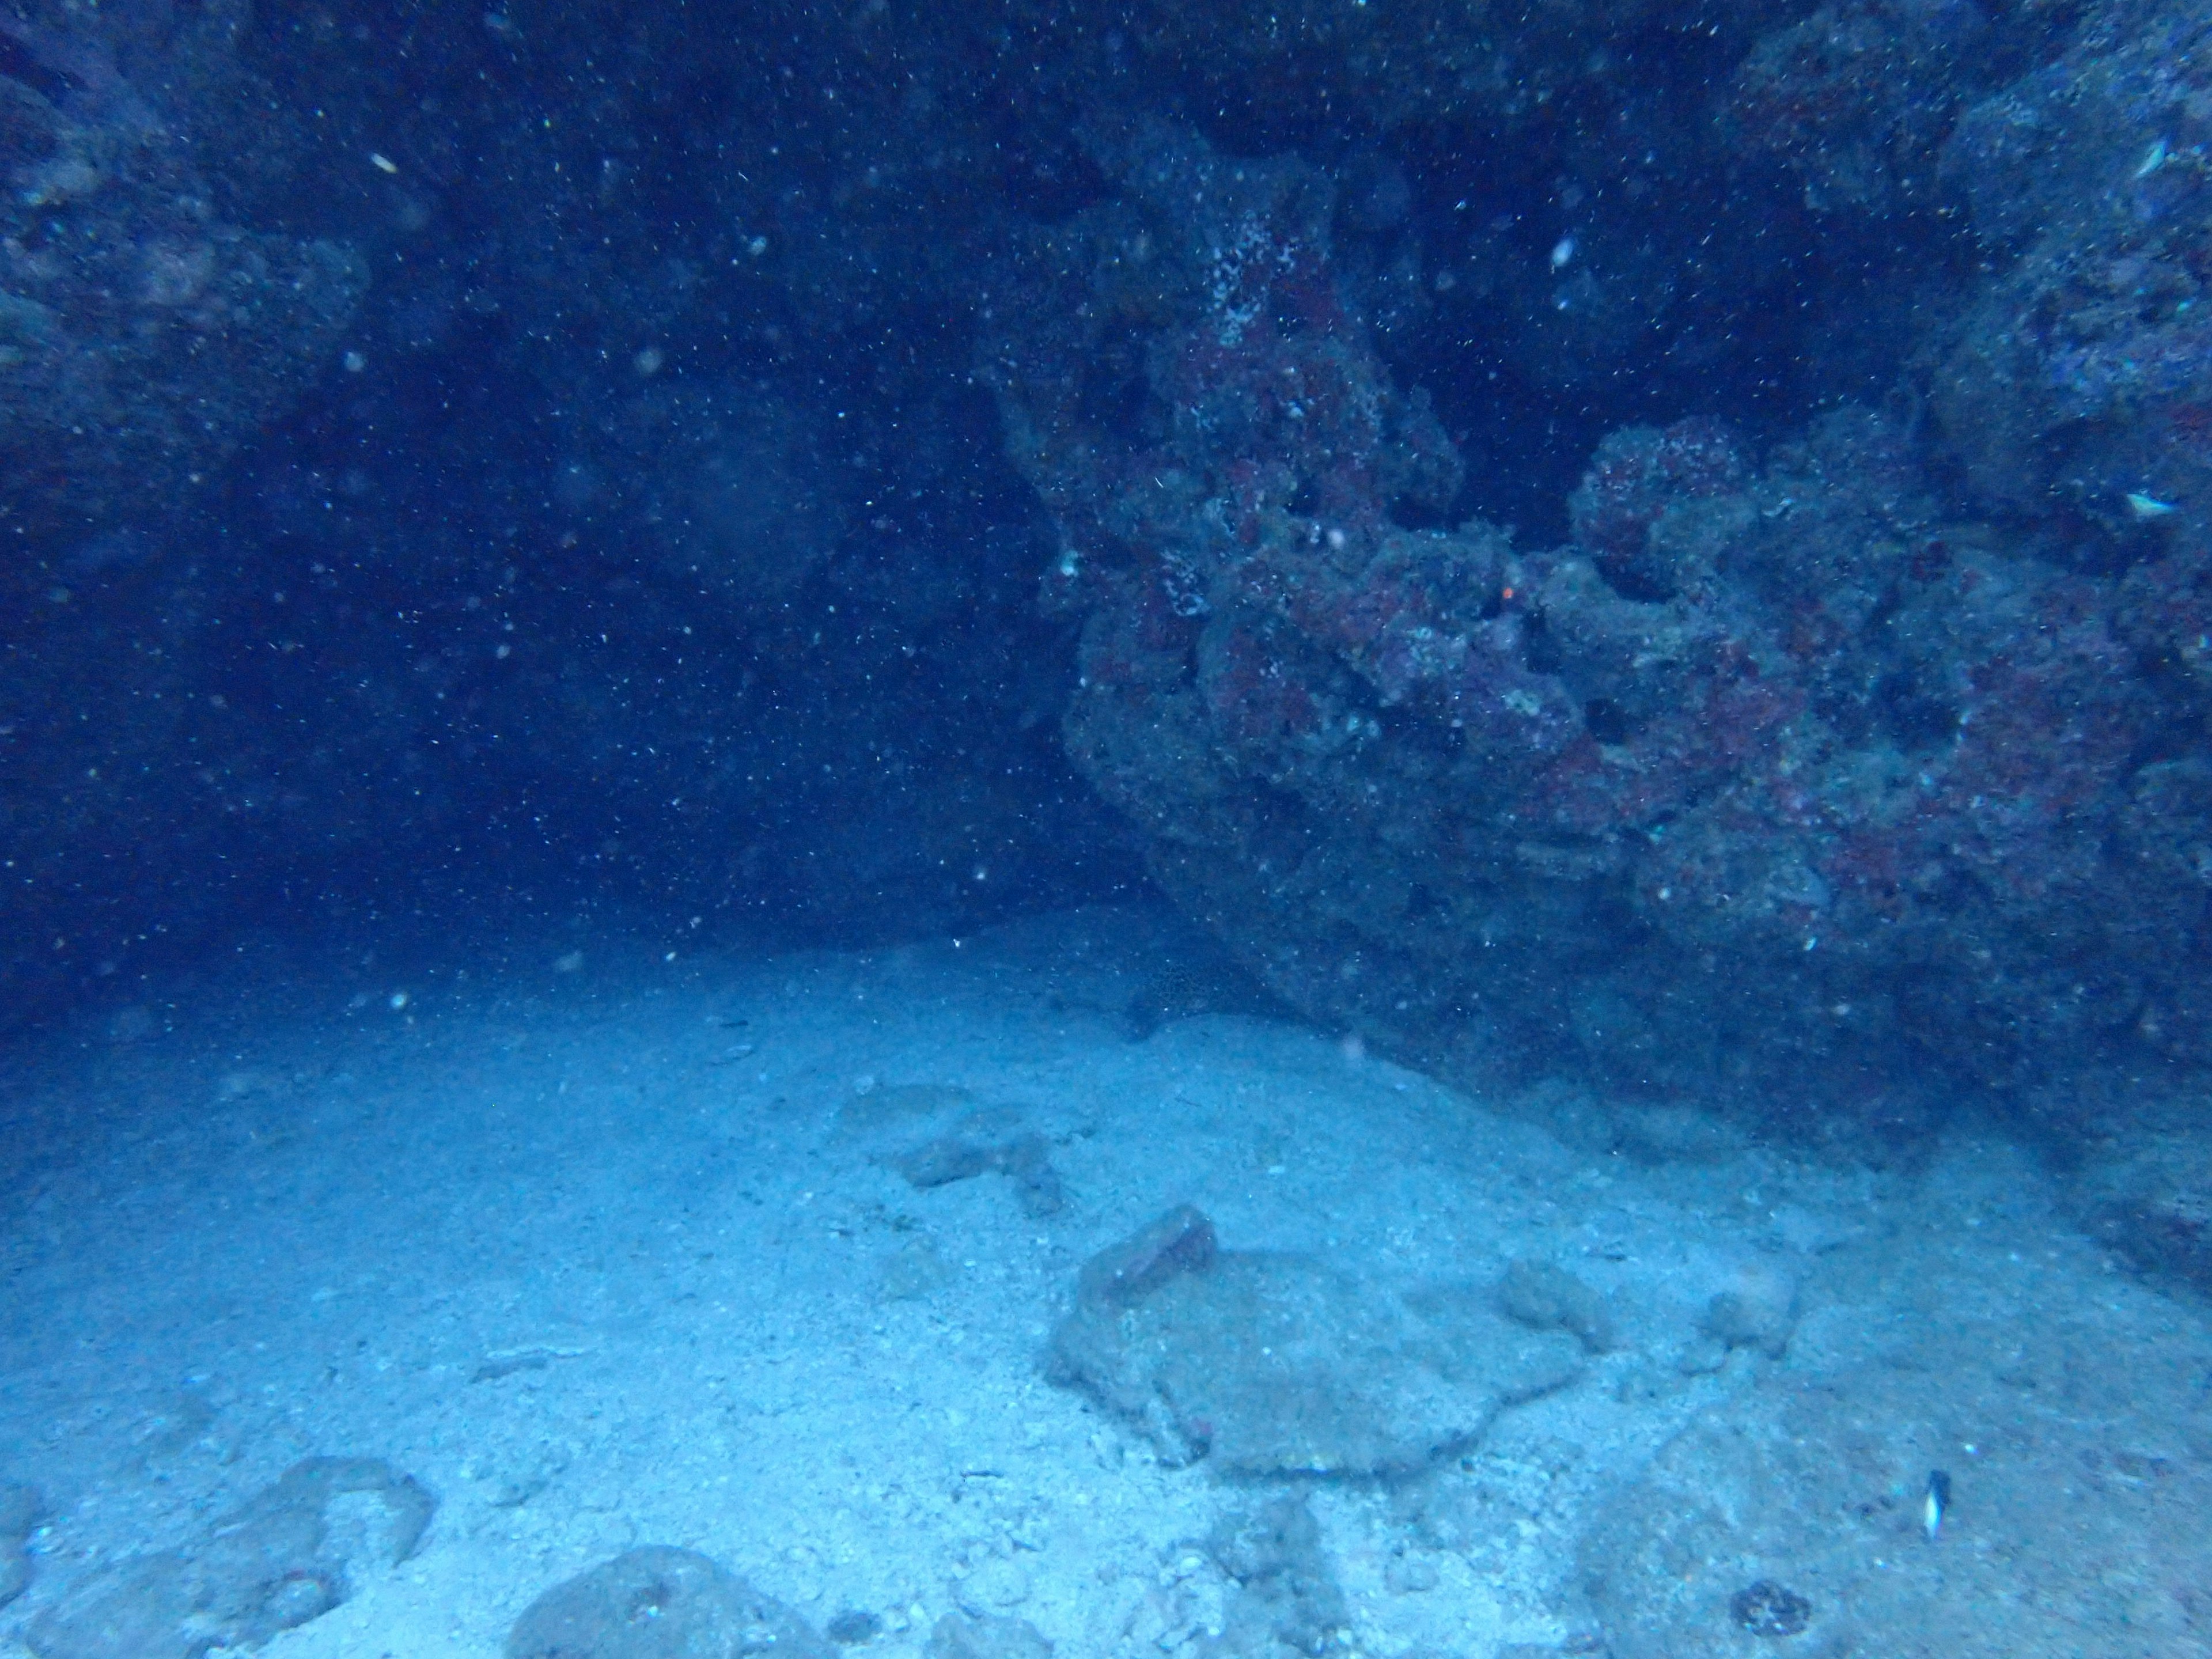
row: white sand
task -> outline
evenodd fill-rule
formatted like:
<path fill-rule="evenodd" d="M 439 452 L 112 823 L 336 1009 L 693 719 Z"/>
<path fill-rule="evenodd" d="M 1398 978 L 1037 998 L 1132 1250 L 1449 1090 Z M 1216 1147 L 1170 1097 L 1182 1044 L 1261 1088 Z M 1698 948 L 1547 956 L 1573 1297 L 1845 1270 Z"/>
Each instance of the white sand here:
<path fill-rule="evenodd" d="M 1573 1547 L 1597 1506 L 1693 1413 L 1771 1376 L 1853 1364 L 1933 1326 L 2088 1310 L 2130 1338 L 2212 1352 L 2200 1312 L 2131 1280 L 2056 1218 L 2044 1177 L 2017 1152 L 1962 1137 L 1917 1174 L 1825 1167 L 1760 1150 L 1656 1168 L 1588 1152 L 1318 1032 L 1254 1019 L 1200 1017 L 1132 1042 L 1118 1018 L 1158 950 L 1153 918 L 1088 912 L 910 949 L 739 962 L 634 938 L 560 937 L 465 973 L 377 969 L 206 991 L 13 1049 L 0 1108 L 0 1476 L 34 1481 L 52 1504 L 30 1594 L 0 1613 L 0 1652 L 34 1612 L 103 1560 L 182 1544 L 304 1454 L 379 1455 L 423 1481 L 441 1504 L 420 1552 L 386 1579 L 264 1650 L 275 1659 L 487 1659 L 526 1602 L 552 1583 L 634 1544 L 679 1543 L 709 1553 L 822 1624 L 843 1608 L 874 1610 L 888 1627 L 864 1652 L 904 1658 L 962 1601 L 1028 1617 L 1069 1656 L 1151 1653 L 1219 1601 L 1194 1542 L 1261 1494 L 1158 1463 L 1139 1438 L 1040 1376 L 1039 1353 L 1084 1258 L 1178 1200 L 1205 1209 L 1226 1247 L 1309 1250 L 1390 1282 L 1494 1278 L 1511 1255 L 1547 1256 L 1614 1297 L 1624 1342 L 1569 1391 L 1519 1409 L 1419 1491 L 1322 1484 L 1314 1499 L 1365 1652 L 1488 1655 L 1507 1642 L 1558 1643 L 1589 1626 L 1573 1599 Z M 837 1118 L 854 1100 L 912 1084 L 958 1086 L 1048 1136 L 1068 1200 L 1058 1215 L 1032 1219 L 1000 1174 L 915 1191 Z M 1708 1299 L 1749 1275 L 1796 1280 L 1804 1315 L 1781 1366 L 1746 1352 L 1695 1380 L 1674 1367 Z"/>

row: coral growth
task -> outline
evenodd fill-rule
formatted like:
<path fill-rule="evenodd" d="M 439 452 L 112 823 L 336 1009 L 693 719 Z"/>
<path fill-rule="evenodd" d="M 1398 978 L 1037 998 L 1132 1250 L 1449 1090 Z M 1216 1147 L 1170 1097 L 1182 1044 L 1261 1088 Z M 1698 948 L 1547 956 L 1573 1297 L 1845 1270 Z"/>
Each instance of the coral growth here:
<path fill-rule="evenodd" d="M 1601 443 L 1571 501 L 1569 543 L 1524 551 L 1493 526 L 1418 527 L 1449 501 L 1455 459 L 1421 402 L 1393 385 L 1351 306 L 1329 302 L 1317 172 L 1224 160 L 1190 135 L 1153 127 L 1121 152 L 1130 193 L 1034 241 L 994 362 L 1011 430 L 1068 539 L 1054 599 L 1086 611 L 1083 690 L 1066 721 L 1078 764 L 1145 830 L 1157 875 L 1294 1004 L 1435 1059 L 1579 1059 L 1631 1087 L 1722 1089 L 1801 1121 L 1909 1122 L 1929 1106 L 1935 1076 L 2010 1086 L 2051 1047 L 2098 1043 L 2188 993 L 2204 877 L 2185 874 L 2197 907 L 2177 924 L 2173 883 L 2189 855 L 2150 848 L 2146 821 L 2196 798 L 2193 775 L 2148 784 L 2165 711 L 2130 635 L 2173 636 L 2183 571 L 2169 558 L 2112 583 L 1943 513 L 1899 428 L 1867 412 L 1838 411 L 1755 468 L 1728 431 L 1705 418 L 1620 430 Z M 1040 398 L 1139 330 L 1110 423 L 1080 398 Z M 1109 292 L 1145 246 L 1144 302 L 1054 307 L 1053 295 Z"/>

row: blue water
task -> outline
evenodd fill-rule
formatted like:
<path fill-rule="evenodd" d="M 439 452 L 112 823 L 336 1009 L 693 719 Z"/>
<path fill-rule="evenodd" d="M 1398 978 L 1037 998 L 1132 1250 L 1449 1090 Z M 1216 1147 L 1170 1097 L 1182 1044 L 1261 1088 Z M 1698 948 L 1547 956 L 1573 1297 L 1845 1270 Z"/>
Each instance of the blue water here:
<path fill-rule="evenodd" d="M 854 1650 L 891 1659 L 1466 1659 L 2212 1656 L 2212 563 L 2203 9 L 2180 3 L 1487 12 L 1390 0 L 1291 6 L 776 4 L 264 7 L 9 0 L 0 21 L 0 1652 L 49 1659 L 623 1659 Z"/>

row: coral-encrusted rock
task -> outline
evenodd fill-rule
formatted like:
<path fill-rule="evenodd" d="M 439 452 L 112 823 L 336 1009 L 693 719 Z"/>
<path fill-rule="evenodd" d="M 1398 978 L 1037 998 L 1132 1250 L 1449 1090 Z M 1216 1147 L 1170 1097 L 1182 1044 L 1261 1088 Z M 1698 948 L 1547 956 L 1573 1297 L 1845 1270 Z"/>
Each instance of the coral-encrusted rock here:
<path fill-rule="evenodd" d="M 1065 549 L 1047 586 L 1051 604 L 1085 613 L 1081 686 L 1064 726 L 1077 765 L 1143 832 L 1155 878 L 1293 1006 L 1449 1067 L 1558 1058 L 1563 1046 L 1615 1088 L 1731 1097 L 1779 1129 L 1909 1131 L 1962 1083 L 2024 1088 L 2057 1053 L 2083 1060 L 2153 1042 L 2171 1055 L 2196 1055 L 2212 796 L 2158 745 L 2212 651 L 2212 581 L 2183 548 L 2117 580 L 2045 544 L 1944 520 L 1904 433 L 1867 412 L 1836 411 L 1755 468 L 1730 434 L 1705 420 L 1622 431 L 1603 443 L 1571 506 L 1574 542 L 1537 553 L 1486 526 L 1414 526 L 1448 496 L 1455 461 L 1421 403 L 1395 390 L 1333 270 L 1325 179 L 1289 161 L 1232 162 L 1170 129 L 1143 126 L 1101 148 L 1123 194 L 1034 240 L 988 359 L 1018 458 L 1059 517 Z"/>
<path fill-rule="evenodd" d="M 2106 558 L 2139 556 L 2173 540 L 2202 550 L 2212 532 L 2212 300 L 2206 274 L 2212 247 L 2212 179 L 2203 161 L 2212 99 L 2212 24 L 2197 8 L 2124 3 L 2091 9 L 2067 55 L 1965 112 L 1943 152 L 1945 174 L 1972 204 L 1974 226 L 2000 270 L 1942 340 L 1930 391 L 1946 438 L 1984 496 L 2014 513 L 2045 514 L 2059 506 L 2104 533 Z"/>
<path fill-rule="evenodd" d="M 1715 508 L 1736 516 L 1745 512 L 1746 466 L 1739 451 L 1725 432 L 1711 421 L 1692 419 L 1659 431 L 1635 427 L 1615 434 L 1601 444 L 1582 485 L 1569 501 L 1575 542 L 1595 561 L 1608 583 L 1632 599 L 1665 600 L 1699 577 L 1696 553 L 1726 538 L 1733 526 L 1723 526 L 1719 538 L 1702 520 Z"/>
<path fill-rule="evenodd" d="M 204 176 L 191 129 L 220 124 L 238 75 L 233 23 L 214 17 L 173 16 L 166 6 L 103 10 L 30 0 L 1 21 L 0 210 L 0 496 L 8 501 L 13 532 L 76 538 L 136 520 L 158 525 L 205 493 L 218 466 L 264 424 L 289 410 L 328 368 L 368 282 L 365 262 L 343 244 L 223 222 L 210 210 L 221 183 Z"/>
<path fill-rule="evenodd" d="M 1982 11 L 1972 7 L 1899 5 L 1881 0 L 1833 1 L 1764 35 L 1739 69 L 1724 116 L 1734 138 L 1789 168 L 1802 181 L 1807 206 L 1823 210 L 1888 211 L 1910 207 L 1933 196 L 1937 151 L 1990 28 Z"/>
<path fill-rule="evenodd" d="M 1094 1257 L 1080 1274 L 1076 1304 L 1054 1331 L 1048 1364 L 1054 1380 L 1082 1388 L 1147 1436 L 1163 1461 L 1177 1465 L 1204 1458 L 1232 1474 L 1377 1474 L 1416 1473 L 1439 1454 L 1474 1443 L 1502 1408 L 1565 1385 L 1582 1370 L 1577 1345 L 1556 1333 L 1534 1333 L 1499 1316 L 1482 1292 L 1453 1288 L 1404 1297 L 1302 1255 L 1218 1251 L 1206 1218 L 1184 1205 Z"/>

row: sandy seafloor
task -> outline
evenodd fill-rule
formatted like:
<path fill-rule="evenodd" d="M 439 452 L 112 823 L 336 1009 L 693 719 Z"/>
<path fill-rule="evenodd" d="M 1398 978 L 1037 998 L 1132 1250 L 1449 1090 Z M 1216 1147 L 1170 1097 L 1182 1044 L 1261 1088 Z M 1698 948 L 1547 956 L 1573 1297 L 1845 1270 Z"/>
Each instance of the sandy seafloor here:
<path fill-rule="evenodd" d="M 1626 1569 L 1601 1607 L 1584 1595 L 1604 1528 L 1660 1528 L 1702 1474 L 1649 1474 L 1685 1427 L 1729 1436 L 1785 1401 L 1841 1401 L 1837 1460 L 1812 1447 L 1803 1518 L 1813 1540 L 1873 1526 L 1872 1562 L 1920 1577 L 1823 1650 L 2179 1656 L 2212 1653 L 2212 1596 L 2190 1528 L 2212 1534 L 2212 1334 L 2203 1305 L 2130 1275 L 2068 1224 L 2052 1176 L 1991 1132 L 1964 1127 L 1924 1156 L 1877 1170 L 1720 1139 L 1634 1158 L 1459 1093 L 1324 1033 L 1258 1018 L 1207 1014 L 1133 1038 L 1121 1012 L 1158 965 L 1157 918 L 1092 910 L 915 946 L 745 960 L 588 928 L 427 968 L 364 962 L 268 981 L 240 973 L 10 1047 L 0 1111 L 0 1472 L 46 1494 L 30 1592 L 0 1613 L 0 1652 L 103 1562 L 191 1541 L 304 1455 L 374 1455 L 419 1479 L 439 1507 L 413 1558 L 262 1650 L 274 1659 L 484 1659 L 545 1588 L 633 1545 L 674 1543 L 710 1554 L 820 1626 L 852 1609 L 882 1621 L 860 1651 L 906 1659 L 960 1606 L 1028 1620 L 1066 1656 L 1203 1652 L 1231 1589 L 1202 1540 L 1279 1486 L 1164 1465 L 1143 1437 L 1040 1368 L 1083 1261 L 1177 1201 L 1202 1208 L 1226 1248 L 1311 1252 L 1382 1288 L 1494 1282 L 1512 1258 L 1548 1260 L 1610 1298 L 1619 1338 L 1571 1387 L 1513 1408 L 1419 1480 L 1303 1482 L 1350 1616 L 1334 1650 L 1489 1656 L 1510 1647 L 1624 1654 L 1811 1651 L 1791 1637 L 1683 1633 L 1657 1592 L 1641 1635 Z M 1003 1173 L 917 1189 L 850 1132 L 852 1102 L 921 1085 L 1036 1131 L 1066 1189 L 1057 1214 L 1028 1214 Z M 1702 1310 L 1734 1285 L 1794 1285 L 1799 1316 L 1781 1358 L 1743 1346 L 1717 1370 L 1685 1372 Z M 1711 1493 L 1720 1510 L 1794 1502 L 1784 1457 Z M 1986 1644 L 1909 1600 L 1948 1583 L 1989 1607 Z M 1942 1460 L 1956 1494 L 1938 1539 L 1922 1532 L 1922 1469 Z M 1868 1445 L 1850 1520 L 1814 1486 Z M 1791 1562 L 1745 1559 L 1668 1571 L 1778 1574 Z"/>

